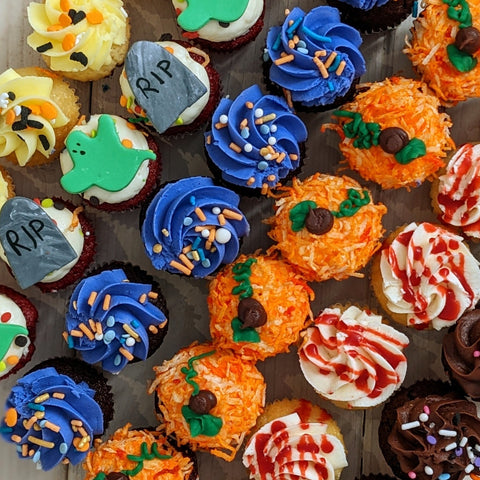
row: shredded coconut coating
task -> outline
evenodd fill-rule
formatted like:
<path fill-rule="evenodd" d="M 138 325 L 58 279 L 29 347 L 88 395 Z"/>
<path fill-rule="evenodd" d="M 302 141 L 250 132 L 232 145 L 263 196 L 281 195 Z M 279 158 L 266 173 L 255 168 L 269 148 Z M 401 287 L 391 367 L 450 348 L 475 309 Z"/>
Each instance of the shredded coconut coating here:
<path fill-rule="evenodd" d="M 427 6 L 414 22 L 414 26 L 411 30 L 412 36 L 411 41 L 407 42 L 404 52 L 410 59 L 415 69 L 422 75 L 422 79 L 426 82 L 444 104 L 452 106 L 471 97 L 480 97 L 480 62 L 469 72 L 460 72 L 452 65 L 448 58 L 446 47 L 450 44 L 454 43 L 456 34 L 458 30 L 458 22 L 447 17 L 447 11 L 448 5 L 441 0 L 427 0 Z M 480 30 L 480 2 L 476 0 L 469 0 L 468 4 L 472 17 L 472 25 Z M 479 51 L 472 56 L 479 58 Z"/>
<path fill-rule="evenodd" d="M 425 144 L 427 153 L 407 164 L 398 163 L 393 155 L 384 151 L 379 145 L 364 149 L 356 148 L 353 144 L 354 139 L 346 138 L 341 127 L 351 119 L 338 117 L 339 126 L 334 126 L 342 139 L 339 146 L 345 160 L 353 170 L 357 170 L 364 179 L 379 183 L 385 189 L 407 187 L 416 187 L 427 179 L 432 179 L 440 168 L 444 166 L 447 152 L 455 147 L 449 131 L 452 123 L 448 114 L 439 112 L 440 102 L 432 93 L 424 82 L 398 77 L 392 77 L 379 82 L 360 85 L 360 92 L 353 101 L 345 105 L 340 109 L 360 113 L 364 122 L 378 123 L 382 130 L 391 127 L 399 127 L 407 133 L 410 139 L 415 138 L 422 140 Z M 367 91 L 362 91 L 362 87 L 368 87 Z"/>
<path fill-rule="evenodd" d="M 137 466 L 137 462 L 128 459 L 126 455 L 140 456 L 142 443 L 146 443 L 150 452 L 152 444 L 156 443 L 159 454 L 172 457 L 163 459 L 154 458 L 143 461 L 143 467 L 135 476 L 135 480 L 151 480 L 158 478 L 165 480 L 184 480 L 189 478 L 194 469 L 194 464 L 191 458 L 185 455 L 171 445 L 164 432 L 158 431 L 130 430 L 131 424 L 126 424 L 125 426 L 115 431 L 113 435 L 106 441 L 97 446 L 94 450 L 90 451 L 83 465 L 86 472 L 85 480 L 93 480 L 100 471 L 107 474 L 124 470 L 132 470 Z"/>
<path fill-rule="evenodd" d="M 276 243 L 270 250 L 278 250 L 304 277 L 308 281 L 322 281 L 330 279 L 342 280 L 351 276 L 363 277 L 363 273 L 356 273 L 367 264 L 371 257 L 381 246 L 381 241 L 384 231 L 381 221 L 383 216 L 387 211 L 387 207 L 380 203 L 376 205 L 371 201 L 362 207 L 351 217 L 335 218 L 333 228 L 324 235 L 310 234 L 305 227 L 296 233 L 292 230 L 289 215 L 290 210 L 299 203 L 306 200 L 313 200 L 319 207 L 337 211 L 341 203 L 347 199 L 347 190 L 352 188 L 361 192 L 365 190 L 353 179 L 346 176 L 333 176 L 317 173 L 302 182 L 294 178 L 291 187 L 286 186 L 278 189 L 284 193 L 275 203 L 275 215 L 266 221 L 272 226 L 268 234 Z"/>
<path fill-rule="evenodd" d="M 252 298 L 260 302 L 266 311 L 267 321 L 263 326 L 255 328 L 260 337 L 260 343 L 236 342 L 232 339 L 233 333 L 231 322 L 238 314 L 238 307 L 241 297 L 232 293 L 233 288 L 240 284 L 235 280 L 233 270 L 234 263 L 228 266 L 217 275 L 210 285 L 208 300 L 208 305 L 211 318 L 210 325 L 210 330 L 214 343 L 221 348 L 229 348 L 246 359 L 255 360 L 262 360 L 269 356 L 288 351 L 289 346 L 298 341 L 300 331 L 304 328 L 306 320 L 313 318 L 309 302 L 314 299 L 314 293 L 304 280 L 287 264 L 283 261 L 270 256 L 255 255 L 256 262 L 251 265 L 250 283 L 253 290 Z M 250 256 L 241 255 L 234 264 L 244 263 Z"/>
<path fill-rule="evenodd" d="M 213 354 L 194 362 L 193 366 L 198 375 L 193 378 L 201 390 L 210 390 L 217 397 L 217 405 L 208 413 L 222 419 L 223 424 L 218 434 L 212 437 L 201 434 L 192 438 L 188 424 L 181 413 L 182 406 L 188 405 L 194 387 L 185 381 L 185 374 L 181 372 L 182 367 L 188 368 L 188 359 L 216 349 L 211 343 L 191 345 L 192 346 L 180 350 L 173 358 L 154 368 L 156 376 L 149 389 L 149 393 L 156 391 L 159 400 L 158 406 L 163 416 L 167 434 L 175 433 L 179 444 L 189 444 L 192 450 L 203 450 L 229 461 L 233 460 L 246 435 L 255 424 L 258 416 L 262 413 L 265 402 L 265 380 L 253 363 L 245 361 L 225 350 L 218 350 Z"/>

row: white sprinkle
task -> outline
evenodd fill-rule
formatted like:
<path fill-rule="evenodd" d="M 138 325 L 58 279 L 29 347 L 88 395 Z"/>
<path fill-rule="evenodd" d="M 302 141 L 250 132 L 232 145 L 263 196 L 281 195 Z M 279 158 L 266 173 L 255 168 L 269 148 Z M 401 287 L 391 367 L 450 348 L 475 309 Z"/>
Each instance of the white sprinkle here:
<path fill-rule="evenodd" d="M 427 475 L 432 475 L 433 473 L 433 469 L 429 466 L 425 466 L 424 471 Z"/>
<path fill-rule="evenodd" d="M 249 143 L 246 143 L 243 148 L 245 152 L 249 153 L 250 152 L 253 150 L 253 146 Z"/>
<path fill-rule="evenodd" d="M 223 114 L 221 115 L 220 115 L 219 119 L 220 123 L 225 124 L 229 123 L 228 122 L 228 116 L 224 114 Z"/>
<path fill-rule="evenodd" d="M 348 335 L 343 332 L 337 332 L 336 335 L 336 339 L 340 341 L 341 342 L 345 341 L 348 337 Z"/>
<path fill-rule="evenodd" d="M 480 445 L 478 444 L 476 444 L 474 448 L 476 448 L 474 449 L 480 452 Z"/>
<path fill-rule="evenodd" d="M 272 156 L 270 153 L 267 154 L 262 157 L 266 160 L 271 160 Z"/>
<path fill-rule="evenodd" d="M 231 232 L 228 230 L 224 228 L 218 228 L 215 234 L 215 239 L 218 243 L 223 244 L 225 244 L 229 242 L 231 238 Z"/>
<path fill-rule="evenodd" d="M 445 451 L 449 451 L 454 449 L 457 448 L 457 443 L 455 442 L 453 442 L 449 444 L 445 447 Z"/>
<path fill-rule="evenodd" d="M 217 215 L 221 213 L 221 209 L 218 207 L 213 207 L 212 209 L 212 213 L 215 215 Z"/>
<path fill-rule="evenodd" d="M 421 422 L 425 422 L 428 421 L 429 417 L 426 413 L 423 413 L 419 415 L 419 419 Z"/>
<path fill-rule="evenodd" d="M 21 107 L 18 105 L 14 107 L 13 110 L 16 116 L 19 116 L 21 113 Z"/>
<path fill-rule="evenodd" d="M 473 471 L 474 467 L 474 465 L 470 464 L 469 465 L 468 464 L 464 470 L 465 472 L 466 473 L 468 474 Z"/>
<path fill-rule="evenodd" d="M 474 454 L 471 446 L 467 446 L 467 454 L 470 460 L 474 460 L 475 458 L 475 454 Z"/>
<path fill-rule="evenodd" d="M 207 229 L 203 229 L 201 232 L 201 236 L 204 238 L 208 238 L 210 234 L 210 231 Z"/>
<path fill-rule="evenodd" d="M 275 145 L 276 143 L 276 138 L 272 136 L 267 139 L 269 140 L 267 140 L 269 145 Z"/>
<path fill-rule="evenodd" d="M 123 15 L 127 18 L 128 18 L 128 14 L 124 8 L 122 6 L 120 9 Z"/>
<path fill-rule="evenodd" d="M 193 223 L 193 219 L 192 218 L 187 216 L 187 217 L 184 218 L 183 223 L 184 226 L 189 226 Z"/>
<path fill-rule="evenodd" d="M 467 443 L 468 442 L 468 438 L 467 437 L 463 437 L 460 442 L 459 445 L 460 447 L 464 447 Z"/>
<path fill-rule="evenodd" d="M 271 124 L 270 127 L 270 131 L 271 133 L 275 133 L 277 130 L 277 126 L 273 124 Z"/>
<path fill-rule="evenodd" d="M 452 430 L 442 429 L 441 429 L 438 431 L 439 435 L 447 437 L 455 437 L 457 436 L 457 432 Z"/>
<path fill-rule="evenodd" d="M 100 341 L 104 340 L 103 339 L 103 334 L 99 333 L 96 333 L 95 336 L 95 340 Z"/>
<path fill-rule="evenodd" d="M 130 347 L 134 346 L 135 344 L 135 339 L 132 337 L 128 337 L 126 340 L 125 344 Z"/>
<path fill-rule="evenodd" d="M 401 425 L 401 429 L 404 430 L 408 430 L 420 426 L 420 422 L 418 421 L 412 421 L 414 422 L 409 422 Z"/>
<path fill-rule="evenodd" d="M 429 425 L 429 428 L 433 429 L 435 427 L 435 423 L 433 422 L 432 421 Z"/>
<path fill-rule="evenodd" d="M 259 118 L 263 116 L 264 114 L 263 109 L 259 108 L 257 108 L 254 113 L 254 116 L 257 118 Z"/>

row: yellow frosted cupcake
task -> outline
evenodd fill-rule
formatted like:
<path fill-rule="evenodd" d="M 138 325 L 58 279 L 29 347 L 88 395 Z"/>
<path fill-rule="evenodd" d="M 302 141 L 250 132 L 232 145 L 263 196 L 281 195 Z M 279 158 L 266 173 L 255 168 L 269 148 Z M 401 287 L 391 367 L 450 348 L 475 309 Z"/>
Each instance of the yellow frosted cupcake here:
<path fill-rule="evenodd" d="M 18 69 L 8 69 L 0 75 L 0 157 L 4 157 L 20 166 L 33 166 L 47 163 L 55 159 L 63 147 L 64 140 L 77 121 L 79 114 L 79 107 L 75 93 L 66 82 L 56 75 L 42 68 L 31 67 Z"/>
<path fill-rule="evenodd" d="M 270 249 L 280 251 L 284 258 L 298 270 L 307 281 L 324 281 L 332 278 L 340 280 L 353 276 L 363 277 L 358 271 L 366 265 L 371 257 L 381 247 L 381 240 L 384 230 L 381 221 L 388 209 L 382 204 L 374 204 L 369 191 L 362 188 L 358 182 L 346 176 L 334 176 L 317 173 L 303 181 L 294 178 L 292 186 L 286 186 L 279 189 L 281 193 L 275 204 L 275 215 L 266 221 L 272 226 L 268 235 L 277 243 Z"/>
<path fill-rule="evenodd" d="M 41 54 L 47 65 L 54 71 L 60 73 L 69 78 L 81 81 L 92 81 L 105 77 L 111 73 L 115 66 L 123 62 L 128 48 L 130 32 L 128 16 L 123 6 L 123 0 L 44 0 L 43 3 L 31 2 L 27 9 L 29 22 L 33 29 L 33 33 L 27 38 L 28 45 Z"/>

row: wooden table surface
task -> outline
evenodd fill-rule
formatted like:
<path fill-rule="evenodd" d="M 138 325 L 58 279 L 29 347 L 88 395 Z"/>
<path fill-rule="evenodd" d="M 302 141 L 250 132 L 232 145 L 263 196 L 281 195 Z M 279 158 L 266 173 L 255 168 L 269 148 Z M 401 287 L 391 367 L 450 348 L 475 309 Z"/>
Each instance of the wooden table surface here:
<path fill-rule="evenodd" d="M 115 416 L 108 433 L 130 421 L 134 426 L 155 424 L 153 398 L 146 393 L 147 382 L 152 379 L 152 366 L 172 357 L 180 347 L 209 338 L 207 305 L 208 281 L 184 278 L 154 271 L 145 255 L 138 228 L 138 211 L 107 214 L 87 207 L 87 213 L 95 226 L 98 242 L 97 263 L 113 260 L 129 261 L 140 266 L 156 277 L 166 297 L 170 313 L 170 327 L 165 342 L 153 357 L 144 362 L 129 366 L 117 376 L 107 375 L 113 387 L 115 398 Z M 303 397 L 317 402 L 329 410 L 339 424 L 345 437 L 349 466 L 343 471 L 342 479 L 349 480 L 362 473 L 390 472 L 378 448 L 377 431 L 381 407 L 356 411 L 341 410 L 318 398 L 300 373 L 296 352 L 290 352 L 257 364 L 267 380 L 267 401 L 285 397 Z M 26 38 L 30 31 L 26 16 L 27 0 L 0 0 L 0 45 L 0 68 L 43 65 L 40 56 L 26 45 Z M 35 353 L 31 365 L 55 355 L 72 355 L 62 338 L 65 310 L 72 289 L 53 294 L 41 294 L 34 286 L 25 291 L 40 312 Z M 414 77 L 409 62 L 402 49 L 412 19 L 405 22 L 395 31 L 365 36 L 362 51 L 367 61 L 367 72 L 361 81 L 381 80 L 393 74 Z M 267 29 L 263 29 L 257 40 L 231 54 L 212 53 L 211 58 L 221 77 L 224 95 L 235 96 L 245 88 L 255 83 L 262 85 L 261 56 Z M 387 234 L 397 226 L 413 221 L 435 221 L 430 205 L 428 183 L 413 190 L 381 191 L 377 185 L 360 180 L 362 184 L 371 189 L 375 201 L 381 201 L 388 206 L 388 214 L 383 218 Z M 199 133 L 177 139 L 159 139 L 163 163 L 162 181 L 197 175 L 210 175 L 203 153 L 203 134 Z M 170 0 L 125 0 L 132 27 L 132 40 L 157 40 L 164 33 L 172 33 L 174 38 L 180 38 Z M 338 139 L 334 132 L 320 134 L 320 125 L 330 121 L 331 111 L 319 114 L 299 114 L 308 126 L 307 156 L 301 178 L 318 171 L 332 174 L 337 171 L 341 157 L 337 147 Z M 410 339 L 406 385 L 425 377 L 444 378 L 440 361 L 440 348 L 443 332 L 420 332 L 402 329 Z M 353 278 L 340 282 L 334 280 L 312 285 L 317 296 L 311 307 L 314 313 L 334 303 L 355 303 L 378 309 L 369 284 L 369 269 L 367 265 L 364 278 Z M 37 471 L 32 462 L 18 459 L 13 445 L 0 441 L 0 479 L 80 480 L 84 478 L 82 467 L 62 466 L 48 472 Z M 120 72 L 118 67 L 110 78 L 91 83 L 71 82 L 81 101 L 83 114 L 110 113 L 122 115 L 119 99 L 118 77 Z M 69 198 L 59 186 L 60 170 L 58 163 L 39 168 L 15 168 L 0 159 L 14 177 L 17 194 L 29 197 L 60 195 Z M 266 225 L 261 222 L 272 214 L 272 201 L 268 199 L 253 200 L 242 198 L 241 206 L 253 228 L 241 251 L 248 253 L 270 246 Z M 480 140 L 479 100 L 470 100 L 448 111 L 454 122 L 452 136 L 457 144 Z M 233 480 L 247 479 L 248 475 L 242 464 L 240 452 L 235 461 L 228 463 L 207 454 L 199 454 L 200 480 L 224 479 Z M 266 0 L 265 25 L 277 25 L 284 17 L 284 9 L 299 6 L 307 11 L 322 2 L 311 0 Z M 4 403 L 11 388 L 24 371 L 0 382 L 0 404 Z M 19 289 L 2 263 L 0 267 L 0 283 Z M 479 257 L 479 245 L 472 245 L 473 251 Z M 350 176 L 359 179 L 353 172 L 345 171 Z"/>

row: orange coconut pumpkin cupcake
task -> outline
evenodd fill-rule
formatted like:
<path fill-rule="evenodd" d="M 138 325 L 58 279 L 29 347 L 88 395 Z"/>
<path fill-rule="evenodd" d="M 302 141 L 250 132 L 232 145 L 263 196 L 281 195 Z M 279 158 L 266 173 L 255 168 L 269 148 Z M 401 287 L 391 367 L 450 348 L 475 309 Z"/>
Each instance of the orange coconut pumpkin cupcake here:
<path fill-rule="evenodd" d="M 427 5 L 415 21 L 411 30 L 412 36 L 404 51 L 412 62 L 413 66 L 423 79 L 435 93 L 443 104 L 450 106 L 470 98 L 480 96 L 480 67 L 478 60 L 480 53 L 480 2 L 476 0 L 427 0 Z"/>
<path fill-rule="evenodd" d="M 193 451 L 202 450 L 229 461 L 233 460 L 246 435 L 254 425 L 265 404 L 265 383 L 263 377 L 252 362 L 246 361 L 227 350 L 218 350 L 210 343 L 194 344 L 180 350 L 173 358 L 154 368 L 156 376 L 149 389 L 149 393 L 156 393 L 157 409 L 160 413 L 168 435 L 175 433 L 179 445 L 189 444 Z"/>
<path fill-rule="evenodd" d="M 450 136 L 449 129 L 452 124 L 448 115 L 439 111 L 440 103 L 424 82 L 398 77 L 392 77 L 380 82 L 363 84 L 354 100 L 334 112 L 338 125 L 326 125 L 322 128 L 335 128 L 341 137 L 339 147 L 350 169 L 357 170 L 364 179 L 373 181 L 386 188 L 414 187 L 433 177 L 442 166 L 448 150 L 454 148 L 454 143 Z"/>
<path fill-rule="evenodd" d="M 214 344 L 220 348 L 229 348 L 244 358 L 256 361 L 287 351 L 290 345 L 298 341 L 300 331 L 304 328 L 306 320 L 313 317 L 310 308 L 310 300 L 314 299 L 314 294 L 305 281 L 290 265 L 275 256 L 259 255 L 241 255 L 234 264 L 230 264 L 217 274 L 210 284 L 210 292 L 207 300 L 210 313 L 210 331 Z"/>
<path fill-rule="evenodd" d="M 322 281 L 330 279 L 342 280 L 351 276 L 364 277 L 358 271 L 366 265 L 371 257 L 381 246 L 381 241 L 384 231 L 381 221 L 388 208 L 382 204 L 374 204 L 370 192 L 353 179 L 346 176 L 334 176 L 317 173 L 303 181 L 294 178 L 292 185 L 279 188 L 281 193 L 274 206 L 275 215 L 266 221 L 272 226 L 268 234 L 276 243 L 269 251 L 279 251 L 288 262 L 308 281 Z"/>
<path fill-rule="evenodd" d="M 164 480 L 196 480 L 198 471 L 195 454 L 187 448 L 180 449 L 173 444 L 173 439 L 165 434 L 164 429 L 159 430 L 147 429 L 132 429 L 129 423 L 118 429 L 104 443 L 100 442 L 88 454 L 83 464 L 85 472 L 85 480 L 98 480 L 102 479 L 109 480 L 128 480 L 128 478 L 135 478 L 135 480 L 154 480 L 160 478 Z"/>

